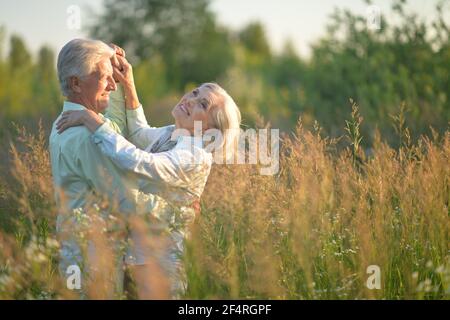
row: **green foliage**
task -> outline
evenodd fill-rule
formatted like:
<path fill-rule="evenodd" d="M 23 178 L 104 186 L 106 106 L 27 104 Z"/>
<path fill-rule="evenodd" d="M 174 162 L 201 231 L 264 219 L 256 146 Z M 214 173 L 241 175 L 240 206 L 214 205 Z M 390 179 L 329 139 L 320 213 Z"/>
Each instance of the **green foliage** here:
<path fill-rule="evenodd" d="M 362 140 L 360 129 L 361 124 L 363 120 L 359 113 L 358 107 L 354 101 L 350 99 L 352 106 L 351 120 L 345 120 L 346 125 L 345 130 L 347 133 L 347 137 L 351 145 L 351 150 L 352 156 L 354 163 L 362 163 L 361 151 L 360 147 Z"/>
<path fill-rule="evenodd" d="M 332 133 L 343 121 L 342 105 L 352 96 L 361 107 L 361 111 L 368 123 L 367 136 L 376 127 L 388 133 L 390 129 L 389 114 L 404 102 L 410 110 L 410 125 L 415 132 L 422 133 L 431 125 L 442 130 L 446 128 L 450 113 L 448 92 L 449 84 L 449 24 L 443 15 L 442 8 L 438 6 L 436 13 L 438 17 L 434 24 L 428 25 L 415 14 L 407 14 L 404 1 L 393 3 L 393 16 L 389 19 L 399 22 L 389 24 L 385 16 L 381 18 L 381 30 L 373 31 L 367 29 L 365 17 L 354 14 L 348 11 L 336 10 L 331 20 L 328 34 L 314 46 L 309 71 L 310 78 L 307 84 L 307 99 L 315 107 L 314 114 Z"/>
<path fill-rule="evenodd" d="M 294 128 L 300 115 L 305 129 L 299 124 L 295 138 L 283 139 L 279 176 L 267 177 L 255 174 L 256 168 L 246 166 L 214 167 L 202 200 L 202 214 L 187 251 L 186 261 L 189 281 L 188 298 L 324 298 L 448 299 L 449 286 L 448 233 L 449 173 L 448 161 L 450 146 L 448 123 L 450 117 L 449 94 L 450 48 L 449 39 L 448 2 L 438 2 L 433 23 L 427 24 L 415 14 L 408 13 L 406 1 L 393 2 L 393 22 L 382 16 L 382 28 L 377 31 L 367 30 L 364 16 L 337 9 L 330 19 L 327 34 L 314 44 L 310 60 L 299 57 L 289 41 L 280 54 L 273 51 L 261 24 L 253 23 L 234 31 L 218 25 L 205 0 L 132 1 L 106 0 L 104 12 L 90 29 L 92 36 L 123 46 L 130 57 L 140 98 L 153 125 L 165 125 L 171 122 L 170 109 L 186 89 L 207 81 L 217 81 L 234 97 L 242 112 L 245 125 L 260 123 L 262 118 L 287 131 Z M 0 298 L 41 298 L 66 297 L 52 283 L 57 280 L 54 234 L 55 212 L 46 140 L 47 134 L 40 130 L 38 135 L 19 135 L 19 144 L 11 149 L 12 163 L 2 156 L 0 190 L 0 245 Z M 54 65 L 55 55 L 49 48 L 42 47 L 34 58 L 19 35 L 10 37 L 10 52 L 3 53 L 6 36 L 4 28 L 0 28 L 0 136 L 4 151 L 8 149 L 10 141 L 4 140 L 10 120 L 37 125 L 37 117 L 54 118 L 62 102 Z M 365 289 L 366 267 L 371 264 L 381 265 L 382 273 L 382 291 Z M 343 149 L 337 148 L 338 139 L 321 139 L 324 134 L 332 137 L 346 135 L 348 140 Z M 432 139 L 425 135 L 415 141 L 421 133 L 427 133 L 431 125 Z M 352 109 L 350 120 L 348 102 L 351 96 Z"/>
<path fill-rule="evenodd" d="M 266 37 L 264 28 L 260 22 L 254 22 L 247 25 L 239 34 L 239 38 L 242 43 L 246 48 L 246 49 L 255 54 L 257 54 L 263 57 L 270 57 L 271 51 L 269 43 Z"/>
<path fill-rule="evenodd" d="M 161 56 L 166 66 L 167 78 L 173 87 L 181 89 L 189 82 L 204 82 L 208 79 L 215 79 L 224 73 L 231 63 L 232 59 L 227 32 L 218 28 L 213 15 L 208 8 L 208 0 L 179 0 L 159 1 L 155 0 L 139 1 L 107 0 L 105 4 L 105 11 L 96 19 L 96 24 L 90 28 L 91 36 L 110 42 L 116 43 L 124 47 L 137 62 L 147 59 L 156 54 Z"/>
<path fill-rule="evenodd" d="M 32 119 L 39 116 L 54 115 L 60 108 L 62 100 L 56 75 L 55 66 L 55 59 L 53 51 L 49 48 L 44 46 L 38 51 L 37 61 L 33 61 L 32 56 L 22 39 L 16 35 L 10 37 L 10 51 L 6 60 L 0 55 L 0 118 L 4 124 L 9 120 L 17 120 L 25 118 Z M 0 48 L 3 48 L 3 37 L 0 31 Z"/>
<path fill-rule="evenodd" d="M 427 24 L 419 15 L 409 12 L 406 1 L 394 1 L 389 18 L 382 16 L 381 30 L 367 30 L 365 17 L 345 10 L 336 9 L 329 19 L 327 33 L 312 46 L 311 58 L 305 60 L 295 52 L 293 43 L 288 41 L 280 53 L 274 53 L 261 22 L 252 22 L 240 30 L 232 30 L 218 24 L 207 0 L 132 1 L 105 0 L 103 10 L 88 29 L 92 36 L 124 47 L 134 67 L 136 82 L 141 100 L 154 125 L 164 125 L 171 122 L 170 109 L 185 91 L 202 82 L 215 81 L 222 85 L 233 97 L 241 109 L 245 125 L 253 125 L 263 118 L 269 120 L 272 126 L 287 131 L 292 130 L 301 116 L 305 127 L 312 128 L 315 120 L 320 122 L 325 133 L 333 137 L 343 135 L 349 97 L 353 98 L 365 120 L 365 125 L 361 127 L 361 134 L 365 136 L 362 148 L 371 147 L 376 129 L 381 130 L 391 144 L 398 146 L 399 142 L 390 116 L 403 105 L 408 110 L 403 120 L 409 127 L 409 139 L 414 140 L 422 133 L 430 134 L 430 126 L 440 133 L 447 128 L 450 117 L 449 91 L 450 49 L 449 39 L 448 2 L 439 1 L 436 6 L 435 19 Z M 10 37 L 10 52 L 4 57 L 3 52 L 5 33 L 3 28 L 0 32 L 0 117 L 7 120 L 32 119 L 36 114 L 51 119 L 59 111 L 62 100 L 54 68 L 54 52 L 44 47 L 33 57 L 19 36 Z"/>
<path fill-rule="evenodd" d="M 11 74 L 14 74 L 23 70 L 25 70 L 31 66 L 31 56 L 27 49 L 25 44 L 21 38 L 17 35 L 13 35 L 10 39 L 10 47 L 11 45 L 10 53 L 8 58 L 8 62 L 10 69 Z"/>

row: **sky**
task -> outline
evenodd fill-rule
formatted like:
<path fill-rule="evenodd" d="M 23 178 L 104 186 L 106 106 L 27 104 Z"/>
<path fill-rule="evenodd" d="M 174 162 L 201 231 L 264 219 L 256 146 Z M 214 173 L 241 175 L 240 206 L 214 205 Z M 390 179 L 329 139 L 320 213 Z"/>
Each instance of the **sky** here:
<path fill-rule="evenodd" d="M 270 42 L 275 51 L 280 51 L 286 41 L 290 39 L 300 55 L 308 57 L 310 44 L 324 34 L 328 16 L 332 13 L 335 7 L 350 9 L 354 12 L 365 13 L 367 6 L 363 0 L 225 0 L 212 0 L 211 7 L 219 22 L 233 29 L 238 30 L 250 22 L 259 21 L 263 23 Z M 0 24 L 6 27 L 7 36 L 16 33 L 23 37 L 31 50 L 35 53 L 42 44 L 48 45 L 57 51 L 72 38 L 86 36 L 84 28 L 88 22 L 89 12 L 101 12 L 103 0 L 19 0 L 9 1 L 1 0 L 0 5 Z M 408 0 L 409 8 L 429 20 L 433 19 L 434 7 L 438 0 Z M 71 14 L 67 11 L 72 5 L 76 5 L 80 10 L 81 30 L 67 27 Z M 392 0 L 372 0 L 373 4 L 379 6 L 381 12 L 389 14 L 389 10 Z"/>

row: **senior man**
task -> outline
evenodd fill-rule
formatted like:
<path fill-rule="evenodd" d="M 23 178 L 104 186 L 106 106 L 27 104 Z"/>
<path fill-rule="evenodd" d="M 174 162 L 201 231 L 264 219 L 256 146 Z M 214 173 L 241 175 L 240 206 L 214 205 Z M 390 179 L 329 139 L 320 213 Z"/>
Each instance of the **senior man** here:
<path fill-rule="evenodd" d="M 137 179 L 120 170 L 96 147 L 89 131 L 83 126 L 73 127 L 59 134 L 56 125 L 61 115 L 54 122 L 50 138 L 50 152 L 56 204 L 58 208 L 57 231 L 61 243 L 60 260 L 60 271 L 66 278 L 68 270 L 82 270 L 84 275 L 89 272 L 89 263 L 85 261 L 91 259 L 98 261 L 99 255 L 103 254 L 91 238 L 83 246 L 82 241 L 86 231 L 94 231 L 94 235 L 102 233 L 103 226 L 92 221 L 92 216 L 86 213 L 102 199 L 112 207 L 116 202 L 118 211 L 126 216 L 136 212 L 136 201 L 138 194 Z M 74 39 L 66 44 L 59 53 L 57 65 L 58 76 L 62 92 L 66 98 L 62 111 L 89 109 L 99 114 L 105 111 L 104 119 L 118 133 L 126 135 L 125 111 L 123 108 L 107 108 L 109 104 L 114 104 L 114 99 L 120 99 L 124 94 L 119 94 L 110 97 L 110 93 L 116 90 L 117 86 L 113 77 L 113 68 L 111 63 L 116 51 L 101 41 L 84 39 Z M 121 285 L 122 258 L 119 252 L 114 252 L 118 260 L 109 262 L 118 268 L 115 273 L 118 277 L 115 284 L 115 292 L 122 290 Z M 122 106 L 123 101 L 115 101 Z M 81 286 L 85 284 L 83 276 Z M 84 287 L 80 291 L 85 294 Z M 118 242 L 122 239 L 114 239 Z"/>

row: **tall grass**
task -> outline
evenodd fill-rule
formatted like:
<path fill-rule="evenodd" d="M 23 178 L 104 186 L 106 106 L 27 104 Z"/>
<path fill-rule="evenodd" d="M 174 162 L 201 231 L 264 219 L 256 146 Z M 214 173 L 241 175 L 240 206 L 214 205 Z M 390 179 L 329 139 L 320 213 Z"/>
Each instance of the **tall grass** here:
<path fill-rule="evenodd" d="M 412 143 L 401 112 L 394 120 L 400 142 L 397 150 L 384 143 L 380 133 L 376 131 L 372 148 L 365 151 L 359 129 L 364 124 L 354 103 L 351 119 L 346 123 L 347 139 L 332 139 L 322 136 L 319 126 L 307 131 L 299 120 L 296 132 L 283 137 L 280 159 L 280 172 L 273 176 L 262 176 L 255 165 L 214 166 L 201 201 L 202 211 L 193 228 L 184 259 L 187 272 L 188 286 L 185 298 L 203 299 L 218 298 L 323 299 L 448 299 L 450 295 L 449 220 L 450 174 L 450 131 L 440 135 L 434 132 L 432 137 L 423 137 Z M 13 177 L 0 183 L 0 298 L 72 298 L 72 293 L 66 289 L 57 272 L 57 243 L 54 232 L 55 211 L 45 135 L 41 131 L 35 136 L 23 132 L 11 147 L 12 163 L 1 174 Z M 381 273 L 381 289 L 369 289 L 366 284 L 370 275 L 366 269 L 372 265 L 379 266 Z M 109 295 L 92 293 L 88 297 L 103 298 Z"/>

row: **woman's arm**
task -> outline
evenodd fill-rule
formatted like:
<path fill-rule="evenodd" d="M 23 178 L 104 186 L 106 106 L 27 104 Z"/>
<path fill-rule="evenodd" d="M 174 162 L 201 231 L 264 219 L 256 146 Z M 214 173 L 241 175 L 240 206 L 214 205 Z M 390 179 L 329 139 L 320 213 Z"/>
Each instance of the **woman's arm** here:
<path fill-rule="evenodd" d="M 93 111 L 88 109 L 83 110 L 75 110 L 67 111 L 63 112 L 60 118 L 56 124 L 56 128 L 60 134 L 67 129 L 71 127 L 85 125 L 91 133 L 95 132 L 97 129 L 99 127 L 106 122 L 102 117 Z M 114 130 L 108 122 L 107 124 L 112 132 Z"/>
<path fill-rule="evenodd" d="M 99 147 L 101 152 L 113 161 L 117 166 L 123 170 L 137 174 L 142 177 L 153 181 L 162 183 L 168 186 L 191 188 L 193 183 L 192 179 L 206 179 L 211 165 L 212 159 L 206 156 L 204 151 L 199 147 L 195 146 L 190 137 L 179 136 L 180 140 L 175 148 L 166 152 L 156 153 L 150 153 L 139 149 L 120 135 L 115 132 L 103 118 L 94 112 L 86 109 L 87 110 L 65 111 L 56 125 L 57 130 L 60 133 L 70 127 L 80 125 L 85 125 L 89 131 L 93 133 L 92 138 L 94 143 Z M 191 175 L 192 171 L 197 171 L 199 174 Z"/>
<path fill-rule="evenodd" d="M 140 148 L 143 149 L 152 144 L 158 139 L 165 130 L 166 129 L 151 127 L 148 123 L 141 104 L 140 104 L 135 85 L 133 76 L 132 67 L 123 56 L 118 55 L 117 60 L 120 67 L 120 71 L 118 66 L 114 66 L 114 75 L 123 86 L 124 96 L 124 102 L 126 106 L 126 119 L 128 131 L 127 139 Z"/>
<path fill-rule="evenodd" d="M 125 95 L 123 86 L 116 82 L 120 82 L 113 67 L 113 77 L 117 84 L 117 89 L 111 92 L 108 107 L 105 112 L 104 117 L 110 120 L 110 127 L 120 134 L 126 137 L 128 133 L 126 121 L 125 102 Z M 116 67 L 122 70 L 118 57 L 125 57 L 125 51 L 121 48 L 113 43 L 109 45 L 114 49 L 115 53 L 111 58 L 111 65 Z"/>
<path fill-rule="evenodd" d="M 150 153 L 139 149 L 121 136 L 117 134 L 107 126 L 101 124 L 92 136 L 94 142 L 100 149 L 102 153 L 108 157 L 118 166 L 124 170 L 135 173 L 144 178 L 163 183 L 169 186 L 184 187 L 189 188 L 192 183 L 192 171 L 205 172 L 206 176 L 208 171 L 204 170 L 210 168 L 211 164 L 211 160 L 206 157 L 204 151 L 194 146 L 192 150 L 187 146 L 184 148 L 175 148 L 167 152 L 155 153 Z M 191 137 L 185 137 L 187 140 Z"/>
<path fill-rule="evenodd" d="M 125 98 L 123 86 L 120 84 L 117 85 L 117 90 L 110 93 L 109 103 L 104 115 L 106 118 L 110 120 L 110 126 L 118 133 L 125 137 L 127 137 L 129 133 L 128 132 L 126 115 L 125 106 Z"/>
<path fill-rule="evenodd" d="M 151 127 L 148 123 L 146 118 L 142 106 L 134 110 L 126 110 L 127 125 L 128 131 L 128 140 L 137 146 L 142 149 L 146 149 L 150 145 L 157 141 L 167 129 L 167 127 Z"/>
<path fill-rule="evenodd" d="M 120 65 L 113 65 L 113 74 L 114 78 L 118 80 L 123 86 L 124 90 L 125 101 L 125 105 L 127 109 L 132 110 L 136 109 L 142 104 L 140 104 L 135 85 L 133 73 L 131 64 L 121 55 L 116 55 L 117 60 Z"/>

